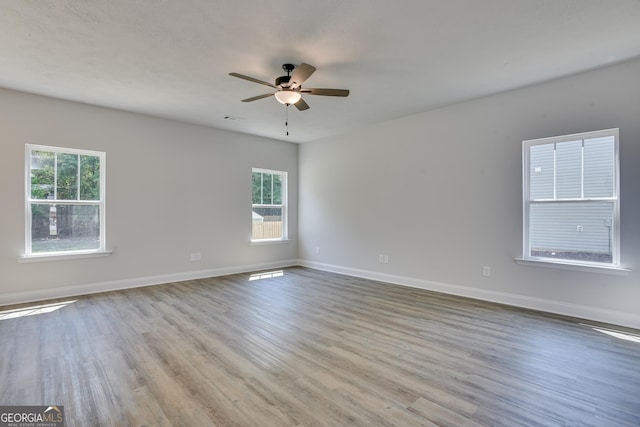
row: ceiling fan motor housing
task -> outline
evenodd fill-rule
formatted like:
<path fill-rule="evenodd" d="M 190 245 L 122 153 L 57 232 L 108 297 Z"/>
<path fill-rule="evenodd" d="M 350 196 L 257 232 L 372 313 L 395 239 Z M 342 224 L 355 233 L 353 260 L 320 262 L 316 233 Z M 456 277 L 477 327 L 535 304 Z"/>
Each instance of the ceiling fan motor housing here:
<path fill-rule="evenodd" d="M 275 83 L 276 86 L 288 86 L 288 84 L 290 80 L 291 77 L 289 76 L 281 76 L 276 78 Z"/>

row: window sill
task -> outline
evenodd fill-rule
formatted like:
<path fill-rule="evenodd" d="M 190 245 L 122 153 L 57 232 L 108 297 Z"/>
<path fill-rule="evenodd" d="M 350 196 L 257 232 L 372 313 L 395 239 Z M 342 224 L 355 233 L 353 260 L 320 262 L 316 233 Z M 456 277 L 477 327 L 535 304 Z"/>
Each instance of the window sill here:
<path fill-rule="evenodd" d="M 61 254 L 51 254 L 53 253 L 40 254 L 24 255 L 18 258 L 18 263 L 44 262 L 51 261 L 62 261 L 78 259 L 94 258 L 104 257 L 112 255 L 112 251 L 93 251 L 91 252 L 80 252 Z"/>
<path fill-rule="evenodd" d="M 250 245 L 264 245 L 279 244 L 283 244 L 290 243 L 292 239 L 267 239 L 263 240 L 250 240 Z"/>
<path fill-rule="evenodd" d="M 576 271 L 623 276 L 627 276 L 631 270 L 622 267 L 606 265 L 585 264 L 581 263 L 559 262 L 548 260 L 538 260 L 532 259 L 516 258 L 515 262 L 520 265 L 551 268 Z"/>

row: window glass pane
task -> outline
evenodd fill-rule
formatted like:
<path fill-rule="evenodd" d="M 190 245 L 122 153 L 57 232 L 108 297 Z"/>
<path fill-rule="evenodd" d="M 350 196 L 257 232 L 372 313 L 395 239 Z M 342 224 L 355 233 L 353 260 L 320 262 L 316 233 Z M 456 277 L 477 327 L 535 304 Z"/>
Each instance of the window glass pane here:
<path fill-rule="evenodd" d="M 39 203 L 32 203 L 31 208 L 31 245 L 33 253 L 100 249 L 100 228 L 99 205 L 58 205 Z"/>
<path fill-rule="evenodd" d="M 265 239 L 279 239 L 283 238 L 283 207 L 254 207 L 253 210 L 252 233 L 252 237 L 254 240 Z"/>
<path fill-rule="evenodd" d="M 59 153 L 57 157 L 57 191 L 56 198 L 60 200 L 77 200 L 77 194 L 78 154 Z"/>
<path fill-rule="evenodd" d="M 262 204 L 262 174 L 258 172 L 253 172 L 252 177 L 252 204 Z"/>
<path fill-rule="evenodd" d="M 97 156 L 80 155 L 80 200 L 100 200 L 100 158 Z"/>
<path fill-rule="evenodd" d="M 612 263 L 612 247 L 614 208 L 613 202 L 550 202 L 530 205 L 529 219 L 530 241 L 530 256 L 594 262 Z"/>
<path fill-rule="evenodd" d="M 282 176 L 274 173 L 273 178 L 273 204 L 282 204 Z"/>
<path fill-rule="evenodd" d="M 614 137 L 608 135 L 607 137 L 588 139 L 584 140 L 584 196 L 588 198 L 591 197 L 612 197 L 614 194 L 614 173 L 615 167 L 614 160 L 615 156 Z"/>
<path fill-rule="evenodd" d="M 582 198 L 582 140 L 577 141 L 562 142 L 556 144 L 556 198 Z"/>
<path fill-rule="evenodd" d="M 552 199 L 554 195 L 554 144 L 546 144 L 542 145 L 535 145 L 530 147 L 530 158 L 529 162 L 530 166 L 530 199 L 534 200 L 539 199 Z"/>
<path fill-rule="evenodd" d="M 262 194 L 263 204 L 272 204 L 272 190 L 273 192 L 272 183 L 272 179 L 273 175 L 268 173 L 262 173 Z"/>
<path fill-rule="evenodd" d="M 54 185 L 55 163 L 55 153 L 52 152 L 32 150 L 30 157 L 31 195 L 31 199 L 41 199 L 54 198 Z"/>

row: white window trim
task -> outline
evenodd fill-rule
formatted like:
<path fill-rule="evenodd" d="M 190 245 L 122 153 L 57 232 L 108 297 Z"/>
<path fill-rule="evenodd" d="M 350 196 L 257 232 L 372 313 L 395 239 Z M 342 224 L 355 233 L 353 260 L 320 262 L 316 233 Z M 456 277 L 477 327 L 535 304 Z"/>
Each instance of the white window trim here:
<path fill-rule="evenodd" d="M 113 251 L 105 250 L 104 251 L 98 250 L 94 250 L 92 251 L 71 251 L 63 253 L 41 253 L 29 255 L 30 256 L 25 255 L 18 257 L 18 262 L 21 263 L 42 262 L 71 260 L 80 259 L 105 257 L 111 255 Z"/>
<path fill-rule="evenodd" d="M 288 235 L 288 172 L 283 171 L 259 168 L 252 168 L 252 174 L 256 172 L 260 173 L 277 174 L 283 176 L 283 180 L 281 192 L 282 205 L 271 205 L 255 204 L 251 203 L 251 207 L 253 212 L 253 206 L 275 207 L 282 206 L 282 230 L 283 234 L 281 238 L 269 239 L 253 239 L 252 232 L 250 235 L 250 242 L 252 245 L 259 244 L 273 244 L 289 242 Z"/>
<path fill-rule="evenodd" d="M 570 260 L 562 261 L 555 261 L 551 259 L 535 259 L 515 258 L 514 260 L 517 264 L 521 265 L 537 267 L 543 267 L 564 270 L 578 271 L 614 275 L 623 276 L 627 276 L 631 270 L 626 268 L 607 264 L 584 263 L 574 262 Z"/>
<path fill-rule="evenodd" d="M 268 245 L 273 244 L 282 244 L 289 243 L 293 240 L 289 239 L 261 239 L 257 240 L 250 240 L 249 244 L 252 246 Z"/>
<path fill-rule="evenodd" d="M 523 141 L 522 158 L 523 202 L 523 240 L 522 257 L 515 258 L 515 262 L 522 265 L 547 267 L 560 269 L 622 275 L 626 275 L 630 270 L 620 266 L 620 183 L 619 152 L 619 128 L 613 128 L 604 130 L 552 137 L 528 140 Z M 530 256 L 529 209 L 531 202 L 529 198 L 529 168 L 529 146 L 538 145 L 601 137 L 614 136 L 614 185 L 615 197 L 609 198 L 584 198 L 576 201 L 610 201 L 614 203 L 613 246 L 612 263 L 587 262 L 537 257 Z"/>
<path fill-rule="evenodd" d="M 25 144 L 25 246 L 25 253 L 18 257 L 19 263 L 48 261 L 57 260 L 68 260 L 109 256 L 112 252 L 106 249 L 106 152 L 89 150 L 31 144 Z M 31 231 L 32 226 L 31 207 L 31 203 L 38 200 L 31 199 L 31 151 L 46 151 L 60 153 L 70 153 L 74 154 L 95 156 L 100 158 L 100 201 L 90 201 L 90 203 L 99 205 L 100 225 L 100 247 L 96 249 L 73 251 L 45 252 L 32 253 L 31 244 Z M 70 201 L 67 203 L 82 204 L 82 201 Z"/>

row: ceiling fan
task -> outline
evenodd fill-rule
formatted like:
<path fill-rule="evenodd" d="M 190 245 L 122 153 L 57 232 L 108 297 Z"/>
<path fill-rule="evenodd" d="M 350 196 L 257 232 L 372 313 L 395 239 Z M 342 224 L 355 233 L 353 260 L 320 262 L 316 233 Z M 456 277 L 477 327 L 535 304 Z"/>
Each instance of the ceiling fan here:
<path fill-rule="evenodd" d="M 296 67 L 292 64 L 283 64 L 282 68 L 288 75 L 277 77 L 274 84 L 241 74 L 237 73 L 229 73 L 229 75 L 246 80 L 274 88 L 275 92 L 260 95 L 242 100 L 242 102 L 249 102 L 273 96 L 281 103 L 287 105 L 293 105 L 300 111 L 309 109 L 309 105 L 302 98 L 302 94 L 329 96 L 346 97 L 349 95 L 349 90 L 343 89 L 309 88 L 303 88 L 302 83 L 307 80 L 316 69 L 316 68 L 308 64 L 303 63 Z"/>

